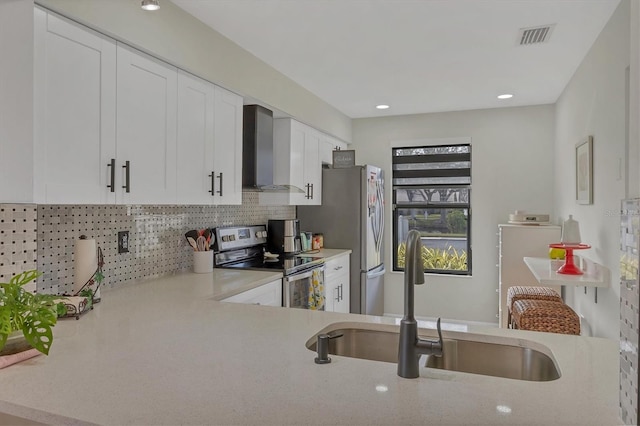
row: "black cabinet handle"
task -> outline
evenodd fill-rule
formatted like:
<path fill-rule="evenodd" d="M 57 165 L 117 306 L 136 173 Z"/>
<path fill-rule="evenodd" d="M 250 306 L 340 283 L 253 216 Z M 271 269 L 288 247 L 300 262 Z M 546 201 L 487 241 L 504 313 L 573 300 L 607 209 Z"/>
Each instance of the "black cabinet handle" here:
<path fill-rule="evenodd" d="M 212 196 L 215 196 L 215 174 L 213 170 L 212 173 L 207 176 L 211 178 L 211 189 L 207 192 L 211 193 Z"/>
<path fill-rule="evenodd" d="M 311 192 L 310 200 L 311 199 L 315 198 L 314 197 L 314 184 L 310 184 Z"/>
<path fill-rule="evenodd" d="M 110 184 L 106 186 L 108 187 L 106 188 L 110 188 L 110 192 L 115 192 L 115 158 L 112 158 L 108 164 L 107 163 L 107 167 L 110 167 Z"/>
<path fill-rule="evenodd" d="M 126 193 L 130 193 L 130 161 L 127 160 L 124 166 L 122 166 L 125 170 L 125 185 L 121 187 L 126 190 Z"/>
<path fill-rule="evenodd" d="M 310 193 L 310 184 L 306 184 L 305 186 L 306 190 L 306 194 L 305 197 L 306 199 L 310 199 L 311 198 Z"/>
<path fill-rule="evenodd" d="M 219 181 L 220 179 L 219 185 L 220 189 L 217 192 L 222 198 L 223 194 L 223 174 L 222 172 L 218 175 Z"/>

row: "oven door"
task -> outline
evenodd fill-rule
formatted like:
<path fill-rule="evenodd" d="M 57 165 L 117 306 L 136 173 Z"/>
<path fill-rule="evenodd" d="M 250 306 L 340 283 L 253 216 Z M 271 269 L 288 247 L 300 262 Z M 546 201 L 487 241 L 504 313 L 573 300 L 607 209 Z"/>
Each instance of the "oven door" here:
<path fill-rule="evenodd" d="M 296 274 L 284 277 L 283 281 L 284 307 L 317 310 L 325 310 L 324 265 Z"/>

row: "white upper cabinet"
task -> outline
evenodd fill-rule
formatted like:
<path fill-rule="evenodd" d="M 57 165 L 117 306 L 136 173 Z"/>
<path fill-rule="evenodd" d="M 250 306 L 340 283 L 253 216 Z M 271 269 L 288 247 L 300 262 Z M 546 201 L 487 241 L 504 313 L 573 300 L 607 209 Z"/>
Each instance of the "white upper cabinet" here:
<path fill-rule="evenodd" d="M 243 98 L 220 87 L 215 86 L 214 129 L 214 165 L 213 170 L 214 176 L 214 203 L 223 205 L 242 204 L 242 169 Z"/>
<path fill-rule="evenodd" d="M 305 185 L 303 188 L 307 193 L 300 204 L 303 205 L 320 205 L 322 193 L 321 187 L 322 183 L 320 153 L 319 155 L 320 145 L 320 133 L 313 129 L 307 128 L 308 129 L 305 133 L 304 158 L 304 167 L 303 172 Z"/>
<path fill-rule="evenodd" d="M 284 200 L 282 194 L 265 194 L 260 196 L 260 202 L 266 204 L 282 202 L 292 205 L 321 205 L 321 171 L 320 148 L 320 133 L 314 129 L 292 119 L 274 119 L 274 184 L 295 186 L 303 190 L 303 193 L 295 193 L 285 194 Z"/>
<path fill-rule="evenodd" d="M 242 135 L 243 101 L 241 97 L 170 65 L 82 26 L 35 7 L 34 12 L 35 53 L 34 58 L 34 199 L 39 203 L 82 204 L 242 204 Z"/>
<path fill-rule="evenodd" d="M 347 144 L 331 136 L 325 134 L 321 134 L 320 139 L 320 157 L 322 164 L 332 164 L 333 160 L 333 150 L 341 150 L 348 149 Z"/>
<path fill-rule="evenodd" d="M 178 103 L 177 146 L 176 160 L 177 164 L 177 202 L 184 204 L 213 204 L 215 196 L 214 183 L 214 86 L 210 83 L 180 70 L 178 74 Z"/>
<path fill-rule="evenodd" d="M 177 144 L 177 202 L 184 204 L 207 204 L 226 205 L 242 203 L 242 127 L 243 102 L 242 97 L 180 70 L 178 76 L 178 121 Z"/>
<path fill-rule="evenodd" d="M 116 107 L 116 43 L 111 39 L 35 8 L 34 13 L 34 147 L 34 193 L 36 203 L 75 203 L 98 204 L 115 202 L 115 192 L 106 186 L 111 185 L 111 159 L 115 157 Z"/>
<path fill-rule="evenodd" d="M 123 203 L 164 204 L 176 202 L 176 135 L 177 113 L 177 68 L 118 43 L 117 50 L 117 126 L 116 136 L 117 150 L 116 176 L 120 176 L 122 184 L 117 201 Z"/>

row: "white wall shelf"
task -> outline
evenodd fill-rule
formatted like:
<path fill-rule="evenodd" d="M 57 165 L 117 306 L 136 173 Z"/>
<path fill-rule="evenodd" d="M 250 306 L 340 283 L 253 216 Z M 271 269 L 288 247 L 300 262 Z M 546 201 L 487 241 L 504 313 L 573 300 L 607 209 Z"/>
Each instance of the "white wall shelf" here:
<path fill-rule="evenodd" d="M 596 288 L 595 295 L 595 301 L 597 304 L 597 287 L 606 288 L 610 286 L 611 274 L 609 269 L 602 265 L 581 257 L 579 267 L 585 273 L 581 275 L 560 274 L 556 271 L 564 264 L 564 260 L 553 260 L 545 258 L 529 257 L 523 257 L 524 261 L 540 284 L 545 285 L 578 286 L 576 287 L 584 286 L 586 291 L 586 287 L 592 287 Z"/>

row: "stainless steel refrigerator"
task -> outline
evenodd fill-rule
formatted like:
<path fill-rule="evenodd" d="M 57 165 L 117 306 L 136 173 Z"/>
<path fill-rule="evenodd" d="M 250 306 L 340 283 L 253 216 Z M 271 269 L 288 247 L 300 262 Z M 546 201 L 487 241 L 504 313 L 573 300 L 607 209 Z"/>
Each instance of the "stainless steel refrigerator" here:
<path fill-rule="evenodd" d="M 382 315 L 384 310 L 384 276 L 385 272 L 383 250 L 384 214 L 384 187 L 383 172 L 379 167 L 368 165 L 345 168 L 326 168 L 322 170 L 322 206 L 298 206 L 297 213 L 301 230 L 322 233 L 325 247 L 352 250 L 350 269 L 350 312 L 373 315 Z"/>

